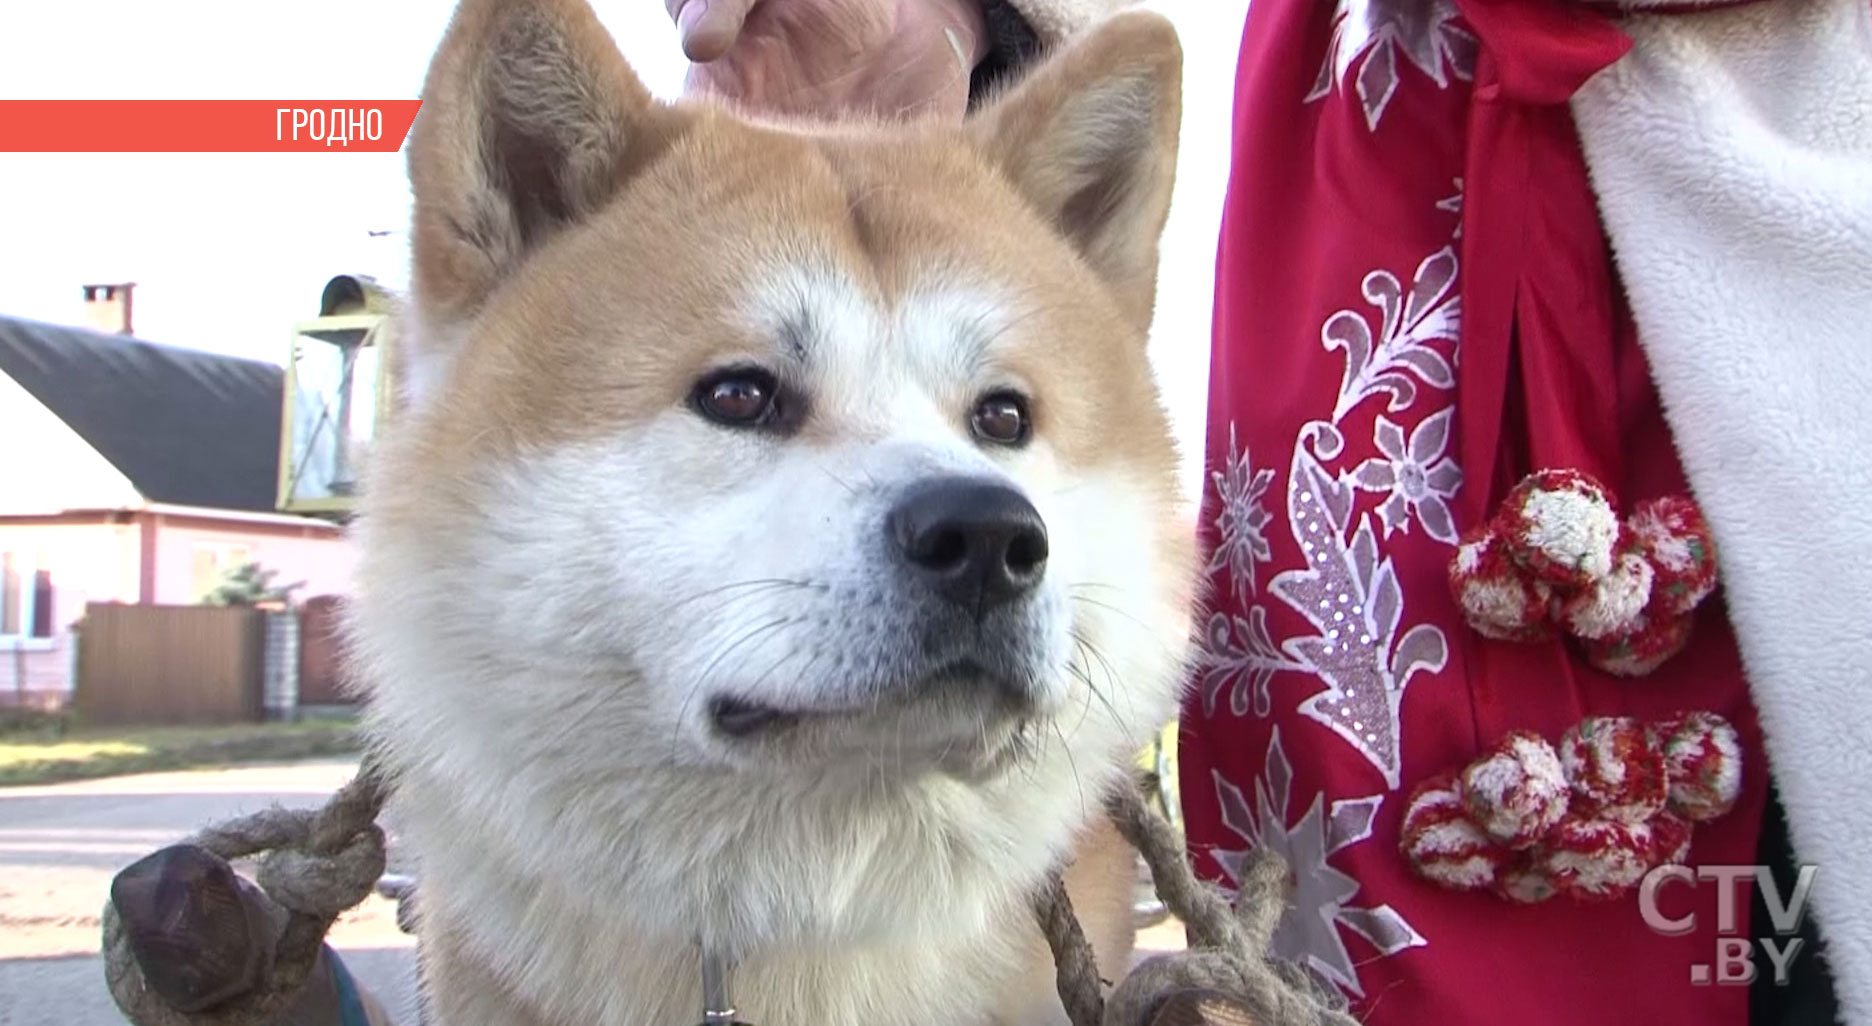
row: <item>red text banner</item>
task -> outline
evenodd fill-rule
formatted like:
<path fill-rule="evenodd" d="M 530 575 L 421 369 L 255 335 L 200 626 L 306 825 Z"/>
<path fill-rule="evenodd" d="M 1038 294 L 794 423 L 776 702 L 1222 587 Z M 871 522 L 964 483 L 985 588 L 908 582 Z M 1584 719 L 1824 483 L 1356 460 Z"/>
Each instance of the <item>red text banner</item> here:
<path fill-rule="evenodd" d="M 0 152 L 132 153 L 395 152 L 400 148 L 420 107 L 420 100 L 359 101 L 163 100 L 0 100 Z"/>

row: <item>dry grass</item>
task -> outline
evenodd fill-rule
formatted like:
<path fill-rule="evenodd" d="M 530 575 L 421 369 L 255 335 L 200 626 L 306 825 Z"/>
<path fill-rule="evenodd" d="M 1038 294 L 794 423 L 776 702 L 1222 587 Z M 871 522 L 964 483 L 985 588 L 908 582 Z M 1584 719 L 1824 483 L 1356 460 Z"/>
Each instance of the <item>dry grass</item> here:
<path fill-rule="evenodd" d="M 276 761 L 353 753 L 358 750 L 357 727 L 348 721 L 316 720 L 293 724 L 249 724 L 208 727 L 89 728 L 51 724 L 0 734 L 0 787 L 34 785 L 155 771 L 206 768 L 241 763 Z"/>

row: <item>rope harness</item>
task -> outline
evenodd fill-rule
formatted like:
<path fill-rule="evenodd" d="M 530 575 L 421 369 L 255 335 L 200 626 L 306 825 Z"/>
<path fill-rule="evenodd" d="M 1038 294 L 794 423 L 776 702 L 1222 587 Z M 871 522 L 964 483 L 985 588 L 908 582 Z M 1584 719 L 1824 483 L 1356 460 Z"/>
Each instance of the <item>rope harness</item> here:
<path fill-rule="evenodd" d="M 357 776 L 318 810 L 271 809 L 211 827 L 152 858 L 199 848 L 216 857 L 165 872 L 119 875 L 102 918 L 106 979 L 114 1000 L 133 1026 L 271 1026 L 293 1003 L 314 967 L 333 921 L 366 898 L 385 869 L 384 834 L 377 821 L 389 792 L 379 767 L 367 756 Z M 1342 1002 L 1299 970 L 1267 957 L 1271 939 L 1285 905 L 1289 874 L 1278 856 L 1260 850 L 1246 860 L 1235 905 L 1195 877 L 1173 828 L 1136 786 L 1118 789 L 1106 809 L 1124 838 L 1142 854 L 1159 898 L 1188 931 L 1189 949 L 1142 962 L 1107 994 L 1091 947 L 1080 927 L 1058 870 L 1034 899 L 1034 914 L 1054 956 L 1059 994 L 1073 1026 L 1151 1026 L 1169 1017 L 1163 1010 L 1179 996 L 1206 995 L 1221 1003 L 1214 1015 L 1186 1002 L 1178 1023 L 1226 1023 L 1230 1026 L 1357 1026 Z M 226 862 L 263 854 L 256 876 L 261 912 L 192 908 L 195 915 L 245 915 L 245 928 L 211 939 L 209 950 L 178 951 L 173 934 L 134 931 L 118 916 L 117 905 L 126 901 L 184 906 L 208 893 L 232 894 L 254 886 L 239 878 L 218 880 L 219 888 L 197 886 L 216 874 L 231 874 Z M 734 1023 L 727 966 L 704 955 L 705 1026 Z M 161 879 L 192 893 L 160 895 L 132 893 Z M 211 982 L 200 966 L 218 968 Z"/>

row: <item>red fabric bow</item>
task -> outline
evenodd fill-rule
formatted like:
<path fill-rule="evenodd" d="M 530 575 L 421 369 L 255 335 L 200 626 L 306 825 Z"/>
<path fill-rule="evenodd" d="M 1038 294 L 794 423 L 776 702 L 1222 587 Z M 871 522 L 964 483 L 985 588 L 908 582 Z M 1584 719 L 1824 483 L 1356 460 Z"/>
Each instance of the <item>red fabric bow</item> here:
<path fill-rule="evenodd" d="M 1595 397 L 1616 391 L 1612 297 L 1617 287 L 1609 261 L 1581 258 L 1605 251 L 1597 209 L 1567 101 L 1587 80 L 1625 55 L 1633 43 L 1604 15 L 1561 0 L 1455 0 L 1480 42 L 1465 164 L 1463 227 L 1463 313 L 1458 393 L 1461 461 L 1475 482 L 1493 486 L 1464 488 L 1458 509 L 1461 523 L 1481 523 L 1501 494 L 1525 469 L 1500 467 L 1502 412 L 1517 359 L 1531 452 L 1538 465 L 1575 468 L 1602 479 L 1618 480 L 1617 467 L 1603 465 L 1619 447 Z"/>

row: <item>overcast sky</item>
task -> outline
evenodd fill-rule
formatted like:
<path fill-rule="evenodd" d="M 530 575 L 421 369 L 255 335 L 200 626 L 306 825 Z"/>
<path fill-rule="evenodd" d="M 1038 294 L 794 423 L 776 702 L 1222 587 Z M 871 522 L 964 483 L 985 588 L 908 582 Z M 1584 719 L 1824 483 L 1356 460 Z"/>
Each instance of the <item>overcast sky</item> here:
<path fill-rule="evenodd" d="M 399 287 L 406 279 L 408 195 L 401 154 L 328 153 L 271 155 L 109 154 L 0 154 L 0 314 L 71 323 L 81 321 L 81 284 L 136 281 L 136 333 L 156 341 L 279 362 L 292 321 L 315 315 L 319 290 L 334 273 L 368 273 Z M 0 1 L 0 98 L 85 98 L 375 100 L 414 97 L 455 0 L 164 0 Z M 1227 135 L 1234 61 L 1246 0 L 1152 0 L 1178 23 L 1187 53 L 1186 114 L 1179 189 L 1169 228 L 1153 355 L 1186 452 L 1186 485 L 1198 487 L 1215 238 L 1229 149 Z M 686 68 L 660 0 L 595 0 L 594 6 L 641 77 L 659 96 L 678 94 Z"/>

